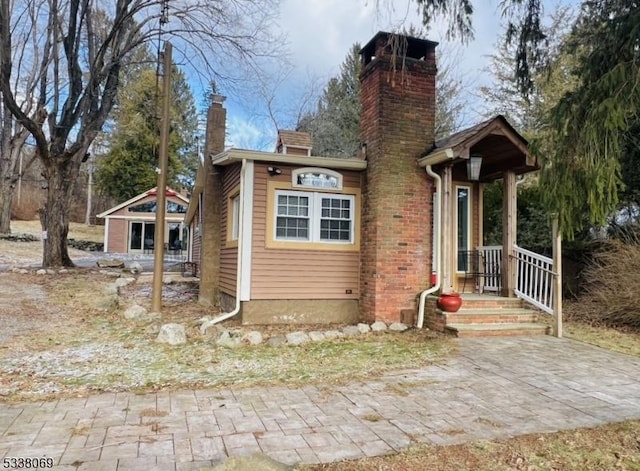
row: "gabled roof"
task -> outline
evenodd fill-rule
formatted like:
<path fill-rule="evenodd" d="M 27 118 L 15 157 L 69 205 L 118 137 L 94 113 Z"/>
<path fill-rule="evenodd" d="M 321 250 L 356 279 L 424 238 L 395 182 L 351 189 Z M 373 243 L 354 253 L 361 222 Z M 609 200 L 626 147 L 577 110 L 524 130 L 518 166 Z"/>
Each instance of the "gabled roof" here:
<path fill-rule="evenodd" d="M 457 147 L 473 138 L 475 136 L 480 135 L 484 136 L 483 132 L 493 125 L 499 122 L 501 124 L 507 127 L 525 146 L 528 145 L 527 140 L 518 133 L 509 123 L 504 116 L 498 114 L 497 116 L 460 131 L 440 140 L 435 143 L 435 149 L 449 148 L 453 148 Z"/>
<path fill-rule="evenodd" d="M 512 127 L 503 115 L 498 115 L 492 118 L 465 129 L 436 142 L 433 148 L 418 160 L 419 166 L 435 165 L 445 162 L 465 160 L 469 158 L 472 147 L 482 152 L 483 148 L 487 152 L 486 156 L 494 160 L 500 160 L 504 166 L 508 166 L 518 173 L 522 173 L 537 170 L 539 166 L 534 156 L 529 153 L 527 140 Z"/>
<path fill-rule="evenodd" d="M 312 141 L 311 136 L 307 132 L 284 130 L 278 130 L 278 138 L 276 147 L 279 147 L 279 145 L 290 147 L 294 147 L 308 149 L 312 149 Z"/>
<path fill-rule="evenodd" d="M 157 187 L 154 187 L 124 202 L 105 211 L 95 216 L 99 218 L 103 218 L 115 212 L 140 200 L 148 196 L 153 196 L 157 195 Z M 168 187 L 166 189 L 166 196 L 172 196 L 177 198 L 181 200 L 188 205 L 189 199 L 185 197 L 176 191 Z"/>

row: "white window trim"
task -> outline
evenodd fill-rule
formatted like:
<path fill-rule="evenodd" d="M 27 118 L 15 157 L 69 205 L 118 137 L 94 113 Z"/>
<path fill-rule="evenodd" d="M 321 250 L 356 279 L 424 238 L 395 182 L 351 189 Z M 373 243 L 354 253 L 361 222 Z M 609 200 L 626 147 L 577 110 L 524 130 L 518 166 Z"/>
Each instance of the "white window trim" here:
<path fill-rule="evenodd" d="M 274 201 L 273 232 L 272 236 L 274 241 L 306 244 L 311 243 L 346 245 L 353 245 L 355 242 L 355 217 L 356 213 L 355 208 L 355 196 L 351 195 L 321 192 L 313 192 L 289 190 L 276 190 Z M 305 240 L 282 237 L 277 236 L 278 200 L 278 196 L 301 196 L 309 198 L 308 227 L 309 238 Z M 321 230 L 321 207 L 323 198 L 346 200 L 350 201 L 350 232 L 348 241 L 342 240 L 326 240 L 320 238 Z"/>
<path fill-rule="evenodd" d="M 459 189 L 466 189 L 468 193 L 467 228 L 467 238 L 468 244 L 466 248 L 462 249 L 468 251 L 472 250 L 472 228 L 473 206 L 473 200 L 472 187 L 465 185 L 455 185 L 455 216 L 456 226 L 455 243 L 456 273 L 461 274 L 466 272 L 458 270 L 458 254 L 461 249 L 458 245 L 458 193 Z"/>
<path fill-rule="evenodd" d="M 342 174 L 332 170 L 323 168 L 313 167 L 306 167 L 304 168 L 299 168 L 292 171 L 292 187 L 297 188 L 304 188 L 312 190 L 324 189 L 325 190 L 343 190 L 343 178 Z M 330 187 L 326 188 L 310 186 L 297 183 L 298 177 L 300 173 L 319 173 L 328 175 L 337 179 L 337 187 Z"/>

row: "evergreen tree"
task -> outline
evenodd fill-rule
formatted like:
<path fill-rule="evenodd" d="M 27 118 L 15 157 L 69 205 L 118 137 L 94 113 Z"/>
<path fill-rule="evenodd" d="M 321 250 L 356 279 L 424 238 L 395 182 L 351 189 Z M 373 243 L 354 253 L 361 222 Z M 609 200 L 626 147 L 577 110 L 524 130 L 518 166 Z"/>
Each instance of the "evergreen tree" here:
<path fill-rule="evenodd" d="M 359 78 L 361 67 L 359 53 L 361 45 L 356 42 L 351 48 L 340 68 L 340 73 L 338 77 L 331 78 L 318 102 L 316 111 L 302 118 L 297 127 L 301 131 L 309 132 L 313 140 L 313 154 L 322 155 L 338 157 L 350 157 L 356 154 L 360 144 L 359 133 L 361 107 L 360 102 L 360 85 Z"/>
<path fill-rule="evenodd" d="M 104 158 L 99 161 L 96 175 L 97 185 L 101 192 L 119 201 L 128 199 L 156 185 L 157 175 L 155 170 L 158 165 L 159 123 L 158 119 L 161 99 L 158 89 L 158 81 L 155 70 L 147 66 L 139 70 L 135 70 L 127 80 L 127 86 L 120 89 L 110 142 L 110 150 Z M 182 72 L 175 65 L 172 70 L 171 103 L 170 107 L 171 125 L 169 140 L 168 185 L 179 188 L 193 184 L 198 163 L 196 152 L 192 147 L 192 136 L 197 132 L 197 116 L 193 97 Z"/>

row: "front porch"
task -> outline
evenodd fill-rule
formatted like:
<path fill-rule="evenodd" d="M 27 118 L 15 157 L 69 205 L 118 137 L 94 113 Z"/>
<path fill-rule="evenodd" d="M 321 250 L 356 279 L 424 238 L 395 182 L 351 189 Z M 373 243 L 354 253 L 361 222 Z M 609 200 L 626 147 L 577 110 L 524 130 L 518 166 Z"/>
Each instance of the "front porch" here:
<path fill-rule="evenodd" d="M 517 183 L 523 175 L 539 168 L 537 161 L 529 154 L 526 140 L 515 131 L 502 116 L 498 116 L 436 143 L 435 148 L 418 161 L 436 181 L 434 232 L 434 276 L 437 281 L 436 286 L 441 293 L 457 292 L 463 295 L 462 308 L 456 313 L 444 313 L 437 308 L 435 297 L 427 299 L 425 319 L 428 327 L 460 336 L 483 335 L 543 334 L 552 331 L 561 337 L 561 323 L 552 321 L 553 329 L 539 321 L 548 319 L 547 313 L 561 321 L 560 282 L 560 239 L 554 230 L 554 260 L 517 246 Z M 485 246 L 483 219 L 484 191 L 485 185 L 499 179 L 503 180 L 502 209 L 502 236 L 501 245 Z"/>

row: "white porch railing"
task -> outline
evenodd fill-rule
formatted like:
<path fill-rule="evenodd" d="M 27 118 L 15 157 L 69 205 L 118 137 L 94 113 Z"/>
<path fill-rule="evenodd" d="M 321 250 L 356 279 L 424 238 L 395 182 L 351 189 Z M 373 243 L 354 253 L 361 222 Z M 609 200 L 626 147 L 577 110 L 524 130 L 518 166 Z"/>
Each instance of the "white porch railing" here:
<path fill-rule="evenodd" d="M 502 253 L 502 246 L 481 246 L 477 248 L 480 255 L 482 273 L 480 283 L 480 288 L 481 292 L 485 291 L 490 292 L 500 292 L 501 288 L 501 275 Z"/>
<path fill-rule="evenodd" d="M 519 297 L 550 314 L 554 314 L 553 303 L 554 278 L 553 263 L 553 259 L 522 248 L 515 246 L 513 254 L 515 259 L 516 273 L 516 285 L 515 294 Z"/>

